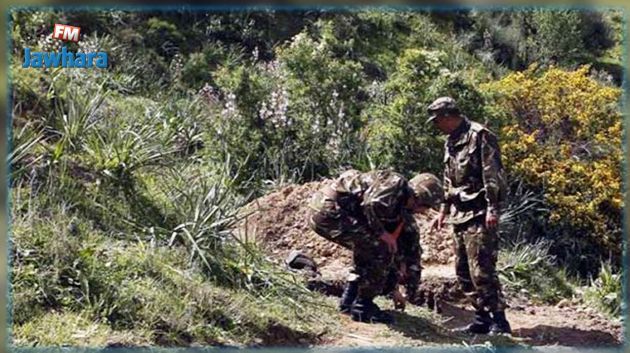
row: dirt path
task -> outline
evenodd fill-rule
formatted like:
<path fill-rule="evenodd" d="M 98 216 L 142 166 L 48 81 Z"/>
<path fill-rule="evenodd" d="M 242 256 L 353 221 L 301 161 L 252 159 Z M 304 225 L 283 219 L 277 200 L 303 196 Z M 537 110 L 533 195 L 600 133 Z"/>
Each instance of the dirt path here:
<path fill-rule="evenodd" d="M 405 313 L 393 312 L 397 322 L 389 326 L 381 324 L 366 324 L 354 322 L 347 317 L 340 315 L 344 329 L 343 333 L 325 344 L 335 346 L 412 346 L 464 344 L 473 345 L 489 342 L 494 345 L 523 346 L 549 346 L 612 347 L 621 345 L 623 337 L 622 323 L 609 320 L 591 309 L 577 306 L 562 306 L 534 305 L 530 303 L 508 299 L 509 307 L 507 314 L 513 329 L 512 337 L 492 337 L 485 335 L 470 336 L 454 334 L 448 330 L 469 323 L 474 314 L 472 310 L 461 303 L 446 302 L 443 306 L 443 310 L 439 315 L 425 308 L 409 306 Z M 452 265 L 435 265 L 426 267 L 423 271 L 424 280 L 454 279 L 454 270 Z M 382 299 L 378 302 L 383 308 L 392 309 L 391 304 Z"/>

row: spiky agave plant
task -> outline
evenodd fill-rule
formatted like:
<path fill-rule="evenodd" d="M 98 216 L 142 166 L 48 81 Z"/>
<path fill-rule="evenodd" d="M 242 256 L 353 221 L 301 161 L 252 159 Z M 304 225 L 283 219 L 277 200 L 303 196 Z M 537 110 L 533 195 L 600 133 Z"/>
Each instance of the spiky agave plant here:
<path fill-rule="evenodd" d="M 532 220 L 547 213 L 548 211 L 544 204 L 544 196 L 527 189 L 524 183 L 517 179 L 511 186 L 508 193 L 507 201 L 501 211 L 499 232 L 503 245 L 510 245 L 505 242 L 518 242 L 522 237 L 526 237 L 525 233 Z"/>
<path fill-rule="evenodd" d="M 41 154 L 38 155 L 33 153 L 35 146 L 43 140 L 44 136 L 41 131 L 36 131 L 27 125 L 13 130 L 12 139 L 12 147 L 7 157 L 7 163 L 10 167 L 11 172 L 10 176 L 11 180 L 15 180 L 26 170 L 43 158 Z"/>
<path fill-rule="evenodd" d="M 81 87 L 73 85 L 69 85 L 63 89 L 59 89 L 55 91 L 54 108 L 45 121 L 45 129 L 47 133 L 51 138 L 52 145 L 50 147 L 51 156 L 53 160 L 59 160 L 64 154 L 66 150 L 72 152 L 78 150 L 90 132 L 102 117 L 100 110 L 107 96 L 107 91 L 103 88 L 105 83 L 103 82 L 98 85 L 96 89 L 86 92 Z"/>
<path fill-rule="evenodd" d="M 118 122 L 117 126 L 109 126 L 96 130 L 87 137 L 83 147 L 93 165 L 107 176 L 121 180 L 129 178 L 133 172 L 145 167 L 154 166 L 166 166 L 170 165 L 168 158 L 180 151 L 176 144 L 176 131 L 157 129 L 161 121 L 158 115 L 140 123 Z"/>
<path fill-rule="evenodd" d="M 617 269 L 616 271 L 610 262 L 602 262 L 600 272 L 596 278 L 590 280 L 590 284 L 585 291 L 585 299 L 607 314 L 613 316 L 619 316 L 622 311 L 623 300 L 622 279 L 622 275 Z"/>
<path fill-rule="evenodd" d="M 558 267 L 554 256 L 549 253 L 551 244 L 548 240 L 539 239 L 533 242 L 523 241 L 515 242 L 507 249 L 500 253 L 497 270 L 502 281 L 507 290 L 514 293 L 518 292 L 525 295 L 531 299 L 547 303 L 554 303 L 563 298 L 570 297 L 574 292 L 574 287 L 567 277 L 566 271 Z"/>
<path fill-rule="evenodd" d="M 257 297 L 285 297 L 296 305 L 295 298 L 300 297 L 302 301 L 313 301 L 312 295 L 296 277 L 271 262 L 254 243 L 245 241 L 235 233 L 237 225 L 245 215 L 239 214 L 239 209 L 250 197 L 237 194 L 238 189 L 234 183 L 238 176 L 230 175 L 228 171 L 234 170 L 229 160 L 222 166 L 211 166 L 202 172 L 197 165 L 190 165 L 165 172 L 165 180 L 161 189 L 169 203 L 169 207 L 181 222 L 170 233 L 168 244 L 172 246 L 180 245 L 186 247 L 190 256 L 190 261 L 199 261 L 206 270 L 208 277 L 218 284 L 230 287 L 246 289 Z"/>

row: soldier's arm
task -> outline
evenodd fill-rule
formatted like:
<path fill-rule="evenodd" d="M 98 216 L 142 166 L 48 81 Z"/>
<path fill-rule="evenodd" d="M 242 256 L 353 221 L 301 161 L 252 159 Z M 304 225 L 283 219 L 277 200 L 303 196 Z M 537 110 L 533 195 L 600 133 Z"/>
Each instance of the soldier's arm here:
<path fill-rule="evenodd" d="M 413 298 L 416 294 L 421 277 L 421 255 L 422 251 L 420 246 L 419 231 L 412 216 L 407 215 L 407 217 L 404 231 L 399 238 L 399 249 L 401 249 L 401 262 L 404 266 L 406 271 L 405 285 L 408 298 Z"/>
<path fill-rule="evenodd" d="M 440 206 L 440 212 L 445 215 L 449 213 L 450 209 L 451 203 L 450 197 L 449 197 L 452 184 L 450 177 L 451 173 L 448 163 L 445 163 L 443 174 L 443 184 L 444 198 Z M 448 152 L 445 146 L 445 162 L 446 158 Z"/>
<path fill-rule="evenodd" d="M 487 131 L 482 131 L 480 135 L 482 172 L 483 182 L 486 191 L 487 211 L 490 212 L 497 213 L 499 209 L 500 194 L 502 182 L 499 178 L 503 178 L 500 151 L 497 139 L 493 134 Z"/>

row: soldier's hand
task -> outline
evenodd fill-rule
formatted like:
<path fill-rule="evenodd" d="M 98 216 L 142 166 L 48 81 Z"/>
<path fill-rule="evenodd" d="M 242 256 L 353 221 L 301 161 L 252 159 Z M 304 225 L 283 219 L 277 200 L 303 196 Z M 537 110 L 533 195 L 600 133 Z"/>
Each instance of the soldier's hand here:
<path fill-rule="evenodd" d="M 397 287 L 392 293 L 392 298 L 394 303 L 394 307 L 397 311 L 398 310 L 404 311 L 406 306 L 406 298 L 400 291 L 399 287 L 397 285 Z"/>
<path fill-rule="evenodd" d="M 407 267 L 405 263 L 401 263 L 398 269 L 397 274 L 399 283 L 403 283 L 406 282 L 408 274 L 407 273 Z"/>
<path fill-rule="evenodd" d="M 440 212 L 432 222 L 430 227 L 430 231 L 437 230 L 439 230 L 438 231 L 442 229 L 444 225 L 446 217 L 446 214 L 442 212 Z"/>
<path fill-rule="evenodd" d="M 380 236 L 380 240 L 384 242 L 387 246 L 390 253 L 395 254 L 397 251 L 397 240 L 393 234 L 385 232 Z"/>
<path fill-rule="evenodd" d="M 494 230 L 497 228 L 498 224 L 498 215 L 494 212 L 488 212 L 487 211 L 485 223 L 486 221 L 486 228 L 490 230 Z"/>

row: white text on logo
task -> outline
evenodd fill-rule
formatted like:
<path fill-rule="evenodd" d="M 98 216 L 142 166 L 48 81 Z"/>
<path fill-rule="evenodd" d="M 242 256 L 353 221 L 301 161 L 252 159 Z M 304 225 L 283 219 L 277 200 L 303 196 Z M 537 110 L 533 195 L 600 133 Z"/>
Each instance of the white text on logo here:
<path fill-rule="evenodd" d="M 80 27 L 73 26 L 61 24 L 55 24 L 53 33 L 52 38 L 64 41 L 78 42 L 80 33 Z"/>

